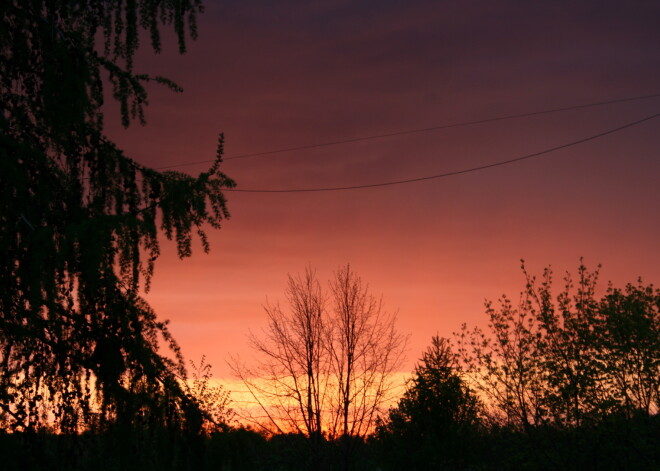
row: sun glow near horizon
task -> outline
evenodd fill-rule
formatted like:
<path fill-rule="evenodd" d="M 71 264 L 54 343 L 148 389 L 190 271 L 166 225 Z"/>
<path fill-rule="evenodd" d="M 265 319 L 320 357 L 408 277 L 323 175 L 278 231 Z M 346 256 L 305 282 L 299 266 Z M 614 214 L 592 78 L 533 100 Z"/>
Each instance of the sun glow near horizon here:
<path fill-rule="evenodd" d="M 294 399 L 290 398 L 288 404 L 276 403 L 267 404 L 261 396 L 261 403 L 255 398 L 255 394 L 248 388 L 243 380 L 233 377 L 212 377 L 209 381 L 210 385 L 220 387 L 229 393 L 229 400 L 228 407 L 235 412 L 234 420 L 238 425 L 254 427 L 258 430 L 269 431 L 273 430 L 273 424 L 269 417 L 273 412 L 273 408 L 289 405 L 292 411 L 299 406 Z M 412 372 L 397 371 L 388 375 L 391 387 L 387 388 L 387 394 L 378 407 L 376 415 L 384 417 L 389 409 L 395 407 L 406 389 L 406 384 L 412 376 Z M 267 389 L 269 385 L 267 380 L 260 378 L 248 378 L 251 384 L 263 389 Z M 287 432 L 295 432 L 295 426 L 285 430 Z M 371 432 L 375 424 L 370 426 Z"/>

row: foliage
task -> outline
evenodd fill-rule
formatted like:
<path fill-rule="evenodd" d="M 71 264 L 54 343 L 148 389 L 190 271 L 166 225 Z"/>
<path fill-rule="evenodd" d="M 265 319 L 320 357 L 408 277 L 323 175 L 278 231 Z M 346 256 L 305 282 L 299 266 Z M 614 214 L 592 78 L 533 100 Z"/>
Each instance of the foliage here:
<path fill-rule="evenodd" d="M 607 388 L 613 392 L 613 398 L 618 409 L 624 412 L 627 417 L 632 417 L 639 411 L 647 415 L 660 413 L 660 290 L 653 289 L 653 285 L 644 285 L 640 278 L 636 285 L 628 284 L 623 290 L 609 286 L 606 294 L 602 299 L 599 306 L 602 319 L 602 355 L 608 383 Z"/>
<path fill-rule="evenodd" d="M 440 462 L 446 463 L 452 462 L 452 466 L 456 467 L 462 462 L 469 460 L 469 451 L 465 444 L 478 430 L 481 417 L 481 404 L 462 379 L 459 365 L 448 339 L 434 336 L 431 344 L 420 360 L 408 385 L 396 408 L 390 409 L 387 420 L 381 420 L 376 432 L 376 441 L 380 446 L 381 454 L 387 456 L 392 470 L 399 468 L 405 463 L 407 467 L 414 469 L 425 469 L 437 467 Z"/>
<path fill-rule="evenodd" d="M 492 470 L 656 470 L 660 468 L 660 416 L 657 412 L 659 291 L 639 281 L 620 290 L 610 285 L 598 299 L 594 273 L 580 267 L 576 289 L 568 275 L 560 294 L 552 297 L 552 277 L 548 270 L 539 281 L 526 273 L 526 292 L 517 308 L 504 302 L 497 308 L 489 305 L 492 333 L 471 337 L 474 331 L 465 331 L 457 345 L 436 336 L 421 358 L 402 398 L 371 437 L 317 435 L 314 442 L 305 433 L 278 433 L 265 435 L 248 428 L 222 428 L 192 436 L 167 426 L 127 429 L 115 424 L 101 431 L 72 434 L 37 432 L 0 433 L 0 451 L 5 469 L 148 470 L 261 470 L 340 469 L 385 470 L 413 469 Z M 194 366 L 190 393 L 203 408 L 212 372 L 204 359 Z M 301 277 L 293 278 L 298 302 L 307 294 L 322 294 L 310 270 Z M 553 344 L 551 335 L 582 344 L 579 351 L 598 359 L 582 358 L 580 363 L 568 354 L 579 347 Z M 296 330 L 310 324 L 280 324 L 294 339 L 305 332 Z M 510 397 L 520 390 L 522 400 L 496 401 L 506 396 L 508 386 Z M 571 384 L 580 371 L 593 376 Z M 522 422 L 524 405 L 529 409 L 527 426 Z M 526 361 L 520 352 L 530 352 L 536 361 Z M 282 320 L 292 321 L 293 312 L 282 312 Z M 324 382 L 331 393 L 339 382 Z M 294 349 L 305 344 L 290 343 L 281 347 Z M 468 363 L 466 358 L 476 362 L 487 357 L 490 363 Z M 566 385 L 585 385 L 575 392 Z M 305 304 L 292 306 L 316 306 L 309 298 Z M 476 392 L 483 394 L 484 402 L 477 401 Z M 325 336 L 311 336 L 316 339 L 332 339 Z M 577 396 L 579 409 L 573 409 Z M 594 363 L 597 367 L 581 370 Z M 476 343 L 479 351 L 470 348 Z"/>
<path fill-rule="evenodd" d="M 230 399 L 230 392 L 220 385 L 215 385 L 211 384 L 212 378 L 212 368 L 210 364 L 206 363 L 206 359 L 204 355 L 199 363 L 195 364 L 192 360 L 190 361 L 191 367 L 190 378 L 187 384 L 187 390 L 188 396 L 194 399 L 202 412 L 204 421 L 203 426 L 205 433 L 209 435 L 216 432 L 229 430 L 233 421 L 235 414 L 233 410 L 229 407 Z"/>
<path fill-rule="evenodd" d="M 395 433 L 414 433 L 419 435 L 430 434 L 440 436 L 462 426 L 472 426 L 479 422 L 480 403 L 462 379 L 460 369 L 448 339 L 434 336 L 431 344 L 416 367 L 415 372 L 396 408 L 389 411 L 390 423 L 383 426 L 390 429 Z"/>
<path fill-rule="evenodd" d="M 581 263 L 575 278 L 567 272 L 560 292 L 554 295 L 552 272 L 548 267 L 538 279 L 529 273 L 522 265 L 526 283 L 518 304 L 503 296 L 498 306 L 486 302 L 490 330 L 462 328 L 454 351 L 448 340 L 435 338 L 417 367 L 406 392 L 397 405 L 380 424 L 372 443 L 378 465 L 383 469 L 572 469 L 656 469 L 660 463 L 658 425 L 658 384 L 660 376 L 660 291 L 640 280 L 621 289 L 609 285 L 601 297 L 598 293 L 598 269 L 592 272 Z"/>
<path fill-rule="evenodd" d="M 479 329 L 469 330 L 464 326 L 459 336 L 459 352 L 465 368 L 470 372 L 472 383 L 485 395 L 486 401 L 492 408 L 492 416 L 498 423 L 529 428 L 544 425 L 569 427 L 601 421 L 604 417 L 624 412 L 629 418 L 640 412 L 648 415 L 658 411 L 658 378 L 660 374 L 660 291 L 639 281 L 636 286 L 628 284 L 623 291 L 610 285 L 601 300 L 596 297 L 598 270 L 591 272 L 581 263 L 576 280 L 566 273 L 563 289 L 555 298 L 552 292 L 552 272 L 548 267 L 539 280 L 527 272 L 523 264 L 526 286 L 518 306 L 514 307 L 509 298 L 503 297 L 498 308 L 487 302 L 487 312 L 490 318 L 490 336 Z"/>
<path fill-rule="evenodd" d="M 500 424 L 519 424 L 526 428 L 540 423 L 541 399 L 545 385 L 543 381 L 541 360 L 538 350 L 537 340 L 539 336 L 537 320 L 531 311 L 531 301 L 524 297 L 517 309 L 510 300 L 504 295 L 500 301 L 500 309 L 495 309 L 490 302 L 486 302 L 486 311 L 490 319 L 489 326 L 492 336 L 487 336 L 479 327 L 469 332 L 465 324 L 458 338 L 458 351 L 463 364 L 463 368 L 470 378 L 470 384 L 485 396 L 483 401 L 490 409 L 490 417 Z"/>
<path fill-rule="evenodd" d="M 161 51 L 160 25 L 173 25 L 182 53 L 185 49 L 185 32 L 196 35 L 195 16 L 202 8 L 197 0 L 76 1 L 4 0 L 0 25 L 0 288 L 0 420 L 3 426 L 16 430 L 36 429 L 47 425 L 61 431 L 73 431 L 115 421 L 136 424 L 156 423 L 194 425 L 199 422 L 194 404 L 187 400 L 177 378 L 186 374 L 179 349 L 167 329 L 139 295 L 141 284 L 147 289 L 159 251 L 158 232 L 176 241 L 180 257 L 190 256 L 192 234 L 197 231 L 206 251 L 209 247 L 202 226 L 208 224 L 216 229 L 228 214 L 222 189 L 234 185 L 219 169 L 222 153 L 222 136 L 215 164 L 196 178 L 174 172 L 155 172 L 126 157 L 103 133 L 104 84 L 109 84 L 113 98 L 119 102 L 126 127 L 133 118 L 143 123 L 147 95 L 145 84 L 152 80 L 180 90 L 168 80 L 134 72 L 132 59 L 139 45 L 139 28 L 147 30 L 154 51 Z M 157 353 L 161 342 L 173 351 L 174 361 Z"/>

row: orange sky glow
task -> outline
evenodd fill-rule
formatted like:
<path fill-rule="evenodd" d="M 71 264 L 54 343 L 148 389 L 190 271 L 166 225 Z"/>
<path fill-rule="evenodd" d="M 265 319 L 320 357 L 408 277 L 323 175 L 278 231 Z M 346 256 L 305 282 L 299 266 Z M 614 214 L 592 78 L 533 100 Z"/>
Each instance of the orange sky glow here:
<path fill-rule="evenodd" d="M 373 2 L 255 2 L 207 2 L 207 11 L 199 19 L 199 40 L 189 43 L 187 55 L 179 56 L 171 43 L 156 57 L 145 46 L 136 62 L 138 71 L 167 76 L 185 88 L 183 95 L 152 86 L 146 127 L 121 128 L 115 108 L 109 107 L 105 130 L 130 157 L 147 166 L 159 167 L 214 158 L 217 133 L 225 132 L 227 157 L 243 154 L 656 93 L 660 92 L 659 7 L 643 1 L 637 9 L 613 2 Z M 610 280 L 620 286 L 641 276 L 645 282 L 660 283 L 660 117 L 617 133 L 526 161 L 442 179 L 388 187 L 324 193 L 259 194 L 227 193 L 230 217 L 220 231 L 210 232 L 211 252 L 205 256 L 198 243 L 190 259 L 178 260 L 174 244 L 165 242 L 147 298 L 160 317 L 166 319 L 185 356 L 197 362 L 205 354 L 217 377 L 230 378 L 229 355 L 251 358 L 245 335 L 266 327 L 265 302 L 282 300 L 288 273 L 297 274 L 311 263 L 324 283 L 340 265 L 349 263 L 390 310 L 398 311 L 398 329 L 411 337 L 403 370 L 409 372 L 434 335 L 449 336 L 463 324 L 485 325 L 484 301 L 506 294 L 515 299 L 525 284 L 519 263 L 522 257 L 533 274 L 551 264 L 559 289 L 564 270 L 576 271 L 581 256 L 590 269 L 601 263 L 602 288 Z M 358 185 L 448 172 L 509 159 L 588 137 L 660 111 L 660 97 L 525 118 L 228 161 L 222 167 L 240 188 L 276 189 Z M 204 164 L 175 168 L 192 175 L 205 169 Z"/>

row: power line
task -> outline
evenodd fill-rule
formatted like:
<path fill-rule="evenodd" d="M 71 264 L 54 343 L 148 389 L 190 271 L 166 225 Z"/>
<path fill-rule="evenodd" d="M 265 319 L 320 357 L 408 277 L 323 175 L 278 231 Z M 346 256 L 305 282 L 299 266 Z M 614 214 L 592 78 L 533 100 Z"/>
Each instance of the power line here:
<path fill-rule="evenodd" d="M 288 193 L 338 191 L 371 188 L 405 184 L 469 173 L 499 166 L 503 166 L 524 160 L 534 158 L 600 138 L 637 125 L 660 116 L 660 112 L 638 120 L 610 129 L 594 135 L 537 152 L 506 160 L 470 168 L 439 174 L 408 179 L 377 183 L 348 186 L 316 188 L 282 189 L 223 189 L 223 191 L 232 192 L 259 193 Z"/>
<path fill-rule="evenodd" d="M 543 115 L 553 113 L 603 106 L 620 103 L 655 98 L 660 97 L 660 94 L 652 94 L 639 96 L 623 98 L 564 107 L 502 116 L 440 125 L 423 128 L 412 129 L 393 132 L 325 142 L 252 153 L 241 154 L 224 158 L 223 160 L 232 160 L 250 158 L 289 152 L 319 148 L 386 138 L 434 131 L 489 123 L 501 121 Z M 160 170 L 214 162 L 214 159 L 208 159 L 171 165 L 154 168 Z"/>

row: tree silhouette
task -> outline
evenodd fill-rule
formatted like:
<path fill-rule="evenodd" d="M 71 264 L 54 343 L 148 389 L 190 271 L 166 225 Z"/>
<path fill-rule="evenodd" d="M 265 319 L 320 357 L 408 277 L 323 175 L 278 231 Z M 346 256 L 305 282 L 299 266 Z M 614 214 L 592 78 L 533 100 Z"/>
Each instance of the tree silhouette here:
<path fill-rule="evenodd" d="M 235 415 L 233 410 L 229 407 L 230 401 L 230 393 L 221 385 L 216 385 L 212 384 L 212 366 L 206 361 L 206 357 L 202 356 L 201 360 L 197 363 L 190 361 L 191 370 L 186 392 L 198 404 L 203 416 L 203 428 L 206 435 L 209 436 L 216 432 L 229 431 Z"/>
<path fill-rule="evenodd" d="M 395 330 L 396 317 L 383 309 L 382 302 L 371 295 L 366 284 L 347 266 L 339 269 L 330 285 L 332 294 L 328 297 L 318 282 L 314 270 L 308 267 L 303 276 L 294 277 L 290 276 L 286 296 L 289 311 L 285 311 L 278 304 L 265 306 L 269 323 L 262 336 L 251 335 L 250 342 L 260 357 L 259 363 L 252 367 L 234 363 L 234 370 L 250 391 L 265 416 L 265 420 L 253 419 L 270 432 L 296 432 L 315 439 L 322 435 L 332 438 L 342 437 L 363 437 L 372 430 L 379 407 L 387 400 L 392 386 L 392 374 L 400 363 L 406 339 Z"/>
<path fill-rule="evenodd" d="M 429 347 L 422 357 L 407 388 L 396 409 L 389 411 L 393 426 L 406 427 L 417 427 L 420 431 L 424 430 L 440 435 L 453 428 L 475 424 L 479 421 L 480 403 L 461 377 L 459 365 L 448 339 L 434 336 Z"/>
<path fill-rule="evenodd" d="M 268 325 L 262 337 L 250 333 L 249 343 L 261 359 L 255 366 L 247 367 L 236 362 L 233 366 L 235 372 L 248 388 L 266 417 L 267 421 L 258 421 L 258 425 L 270 433 L 282 433 L 293 432 L 317 438 L 322 433 L 329 365 L 326 353 L 326 298 L 312 268 L 308 267 L 303 275 L 289 276 L 285 297 L 290 310 L 286 312 L 277 304 L 266 304 L 265 309 L 268 319 Z"/>
<path fill-rule="evenodd" d="M 500 422 L 527 430 L 540 425 L 572 427 L 596 423 L 613 414 L 624 412 L 628 417 L 640 412 L 646 415 L 657 413 L 660 364 L 660 322 L 659 307 L 660 291 L 639 281 L 636 286 L 629 284 L 623 291 L 610 285 L 602 299 L 597 296 L 598 269 L 590 272 L 581 262 L 574 279 L 569 272 L 565 275 L 563 288 L 557 295 L 553 294 L 553 273 L 548 267 L 539 279 L 528 273 L 523 264 L 526 286 L 516 307 L 505 295 L 497 308 L 487 301 L 490 335 L 479 328 L 469 331 L 465 325 L 458 337 L 459 352 L 465 369 L 471 375 L 471 383 L 483 393 L 492 412 L 491 417 Z"/>
<path fill-rule="evenodd" d="M 645 415 L 660 413 L 660 290 L 654 289 L 653 285 L 644 285 L 640 278 L 636 285 L 628 284 L 623 290 L 609 286 L 606 294 L 602 299 L 599 306 L 603 324 L 602 328 L 601 359 L 605 361 L 605 370 L 609 381 L 608 390 L 613 391 L 612 395 L 618 406 L 629 418 L 639 412 Z"/>
<path fill-rule="evenodd" d="M 390 376 L 400 364 L 402 353 L 406 340 L 395 328 L 396 316 L 384 310 L 382 300 L 373 296 L 369 291 L 368 285 L 347 264 L 336 272 L 331 284 L 334 314 L 329 324 L 327 345 L 330 355 L 331 375 L 337 382 L 336 393 L 330 395 L 330 400 L 334 410 L 329 432 L 333 436 L 363 437 L 372 430 L 379 408 L 386 400 L 391 389 Z"/>
<path fill-rule="evenodd" d="M 125 423 L 198 424 L 199 418 L 176 379 L 185 373 L 180 351 L 166 327 L 138 294 L 141 284 L 147 289 L 159 251 L 158 233 L 176 241 L 179 257 L 190 256 L 192 233 L 197 232 L 206 251 L 209 246 L 202 225 L 217 227 L 228 214 L 222 190 L 234 183 L 219 171 L 223 148 L 221 135 L 216 160 L 209 170 L 195 178 L 176 172 L 155 172 L 126 157 L 103 133 L 104 84 L 109 84 L 113 98 L 119 102 L 124 126 L 135 120 L 144 124 L 144 107 L 147 103 L 146 82 L 159 82 L 177 91 L 181 88 L 166 79 L 134 72 L 133 58 L 139 44 L 139 28 L 147 30 L 153 50 L 161 51 L 160 25 L 173 26 L 181 52 L 185 52 L 185 34 L 196 36 L 195 15 L 202 10 L 198 0 L 105 2 L 74 0 L 56 2 L 11 0 L 3 2 L 0 41 L 0 348 L 0 417 L 5 426 L 15 430 L 34 429 L 48 424 L 64 432 L 114 421 Z M 173 351 L 174 361 L 157 353 L 161 342 Z"/>
<path fill-rule="evenodd" d="M 443 465 L 455 469 L 459 462 L 469 459 L 469 454 L 474 453 L 474 449 L 470 450 L 466 442 L 472 432 L 476 431 L 481 422 L 482 406 L 476 395 L 470 389 L 463 379 L 458 360 L 448 339 L 434 336 L 430 345 L 415 368 L 414 373 L 396 407 L 390 410 L 385 420 L 380 420 L 375 437 L 380 444 L 381 452 L 388 458 L 390 469 L 399 469 L 404 466 L 413 469 L 434 469 Z"/>

